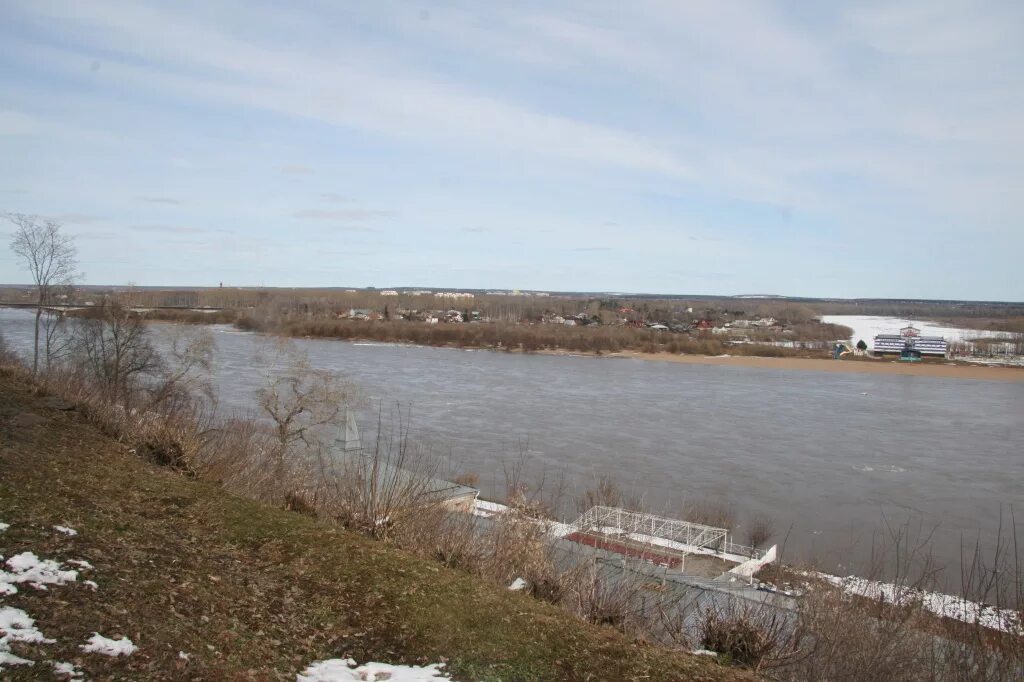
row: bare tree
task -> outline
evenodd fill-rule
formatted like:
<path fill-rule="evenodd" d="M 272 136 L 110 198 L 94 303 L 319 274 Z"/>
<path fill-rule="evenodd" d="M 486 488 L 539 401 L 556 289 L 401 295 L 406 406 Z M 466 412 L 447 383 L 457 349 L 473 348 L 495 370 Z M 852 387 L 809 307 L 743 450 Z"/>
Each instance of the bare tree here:
<path fill-rule="evenodd" d="M 42 317 L 46 371 L 50 372 L 54 364 L 64 359 L 72 349 L 74 338 L 68 328 L 67 319 L 64 312 L 49 310 L 46 315 Z M 55 300 L 67 300 L 74 289 L 70 284 L 55 285 L 51 292 L 51 298 Z"/>
<path fill-rule="evenodd" d="M 261 348 L 257 355 L 257 363 L 263 367 L 266 384 L 256 391 L 257 403 L 262 411 L 272 420 L 278 447 L 277 465 L 283 471 L 288 454 L 300 444 L 308 449 L 320 443 L 320 431 L 325 427 L 338 425 L 345 416 L 345 409 L 353 401 L 354 389 L 335 372 L 313 368 L 306 356 L 284 339 L 272 341 L 269 347 Z"/>
<path fill-rule="evenodd" d="M 91 317 L 83 320 L 76 331 L 75 345 L 79 361 L 99 383 L 110 402 L 128 404 L 136 387 L 136 380 L 142 377 L 157 375 L 163 368 L 162 359 L 151 344 L 144 321 L 128 309 L 117 303 L 107 303 Z"/>
<path fill-rule="evenodd" d="M 216 345 L 213 335 L 206 329 L 197 330 L 174 327 L 169 338 L 169 346 L 164 355 L 164 372 L 160 382 L 153 389 L 150 404 L 156 406 L 171 401 L 192 402 L 202 397 L 211 403 L 215 401 L 215 394 L 210 378 Z"/>
<path fill-rule="evenodd" d="M 10 247 L 23 260 L 31 275 L 37 291 L 33 365 L 33 373 L 38 372 L 40 320 L 44 306 L 52 303 L 52 295 L 55 287 L 69 285 L 75 277 L 76 263 L 76 251 L 73 238 L 62 233 L 60 223 L 37 216 L 17 213 L 6 214 L 7 220 L 17 228 Z"/>
<path fill-rule="evenodd" d="M 63 312 L 50 312 L 42 317 L 42 322 L 44 342 L 45 364 L 46 371 L 50 372 L 54 364 L 62 361 L 71 349 L 73 344 L 73 336 L 69 332 L 66 318 Z"/>

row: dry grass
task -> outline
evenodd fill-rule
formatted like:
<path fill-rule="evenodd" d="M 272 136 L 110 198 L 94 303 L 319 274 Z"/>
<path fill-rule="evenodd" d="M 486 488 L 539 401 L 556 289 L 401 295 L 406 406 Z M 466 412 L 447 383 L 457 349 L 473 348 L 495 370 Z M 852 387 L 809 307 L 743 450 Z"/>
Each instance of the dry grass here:
<path fill-rule="evenodd" d="M 76 584 L 44 591 L 25 589 L 4 602 L 27 611 L 55 644 L 15 646 L 18 654 L 40 661 L 35 668 L 4 670 L 5 680 L 38 679 L 49 659 L 75 662 L 90 679 L 144 679 L 291 680 L 311 661 L 339 657 L 417 664 L 446 660 L 456 680 L 741 679 L 736 673 L 703 660 L 638 645 L 609 628 L 589 627 L 556 609 L 314 519 L 264 506 L 229 494 L 208 482 L 190 479 L 137 458 L 52 397 L 34 396 L 7 373 L 0 375 L 0 517 L 12 527 L 0 537 L 4 556 L 30 550 L 59 560 L 84 559 L 96 567 L 85 576 L 99 583 L 97 592 Z M 141 649 L 127 659 L 84 655 L 78 647 L 96 630 L 110 637 L 129 636 Z M 55 522 L 73 526 L 79 534 L 71 539 L 51 531 Z"/>

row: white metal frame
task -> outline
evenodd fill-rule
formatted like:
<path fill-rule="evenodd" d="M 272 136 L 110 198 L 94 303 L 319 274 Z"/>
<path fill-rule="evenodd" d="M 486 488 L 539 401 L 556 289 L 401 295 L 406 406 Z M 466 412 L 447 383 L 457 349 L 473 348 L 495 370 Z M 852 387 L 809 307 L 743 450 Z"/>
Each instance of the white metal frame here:
<path fill-rule="evenodd" d="M 631 537 L 630 539 L 648 544 L 656 545 L 641 538 L 646 537 L 663 539 L 696 547 L 722 550 L 726 544 L 728 531 L 725 529 L 618 508 L 602 506 L 595 506 L 586 511 L 572 526 L 576 532 L 612 535 L 620 533 Z"/>

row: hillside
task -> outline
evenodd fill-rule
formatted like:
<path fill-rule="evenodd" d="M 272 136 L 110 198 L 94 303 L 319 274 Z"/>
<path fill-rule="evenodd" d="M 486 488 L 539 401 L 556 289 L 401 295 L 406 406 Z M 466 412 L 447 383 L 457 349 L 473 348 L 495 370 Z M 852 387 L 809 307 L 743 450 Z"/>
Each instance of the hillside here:
<path fill-rule="evenodd" d="M 12 655 L 35 661 L 35 666 L 2 664 L 4 679 L 49 679 L 57 671 L 54 661 L 72 665 L 90 679 L 210 679 L 292 680 L 312 662 L 341 658 L 421 665 L 443 662 L 455 680 L 733 680 L 747 677 L 701 657 L 672 653 L 635 643 L 611 630 L 584 625 L 550 606 L 486 584 L 304 516 L 259 505 L 145 462 L 89 425 L 76 411 L 52 398 L 38 396 L 0 374 L 0 522 L 9 526 L 0 533 L 0 553 L 6 562 L 27 552 L 60 564 L 36 567 L 38 581 L 65 581 L 39 590 L 26 581 L 0 588 L 0 628 L 21 627 L 21 639 L 32 639 L 31 628 L 9 622 L 15 608 L 26 612 L 49 643 L 0 643 L 0 661 Z M 131 655 L 114 657 L 83 651 L 82 646 L 96 633 L 115 641 L 126 636 L 137 648 Z"/>

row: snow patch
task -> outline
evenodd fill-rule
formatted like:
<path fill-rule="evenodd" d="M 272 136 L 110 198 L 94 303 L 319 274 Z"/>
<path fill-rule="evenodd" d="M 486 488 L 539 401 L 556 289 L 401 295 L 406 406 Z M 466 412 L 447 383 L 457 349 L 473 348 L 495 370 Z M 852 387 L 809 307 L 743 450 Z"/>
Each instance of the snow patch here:
<path fill-rule="evenodd" d="M 699 649 L 691 651 L 692 654 L 697 655 L 717 657 L 718 653 L 714 651 L 705 649 Z"/>
<path fill-rule="evenodd" d="M 527 581 L 520 577 L 518 577 L 506 588 L 511 591 L 518 591 L 522 590 L 528 586 Z"/>
<path fill-rule="evenodd" d="M 440 670 L 443 664 L 434 664 L 421 667 L 397 665 L 370 662 L 359 667 L 353 659 L 330 659 L 313 663 L 297 676 L 296 682 L 377 682 L 386 680 L 390 682 L 446 682 L 450 679 Z"/>
<path fill-rule="evenodd" d="M 5 606 L 0 608 L 0 630 L 3 634 L 2 641 L 6 643 L 11 642 L 21 642 L 42 644 L 55 642 L 55 640 L 45 638 L 35 626 L 35 621 L 26 612 L 13 607 Z"/>
<path fill-rule="evenodd" d="M 66 562 L 66 563 L 77 566 L 84 570 L 91 570 L 95 568 L 88 561 L 82 560 L 77 560 L 73 559 Z"/>
<path fill-rule="evenodd" d="M 6 523 L 0 522 L 0 532 L 3 532 L 10 528 L 10 524 Z"/>
<path fill-rule="evenodd" d="M 46 638 L 35 626 L 35 621 L 26 612 L 13 607 L 5 606 L 0 608 L 0 671 L 6 665 L 34 665 L 33 661 L 19 657 L 11 653 L 10 644 L 16 642 L 38 644 L 50 644 L 56 640 Z"/>
<path fill-rule="evenodd" d="M 33 661 L 19 657 L 11 653 L 0 644 L 0 671 L 4 670 L 4 666 L 25 665 L 31 666 L 34 665 L 34 661 Z"/>
<path fill-rule="evenodd" d="M 849 340 L 853 343 L 863 339 L 871 349 L 875 335 L 881 334 L 898 334 L 901 328 L 912 325 L 919 330 L 922 336 L 937 336 L 945 338 L 949 342 L 956 342 L 976 338 L 1011 338 L 1011 333 L 986 330 L 980 330 L 943 326 L 931 321 L 880 316 L 840 315 L 825 315 L 820 318 L 821 323 L 842 325 L 851 329 L 853 333 Z"/>
<path fill-rule="evenodd" d="M 54 525 L 53 529 L 60 533 L 61 533 L 70 537 L 76 536 L 78 533 L 78 531 L 72 528 L 65 526 L 58 525 Z"/>
<path fill-rule="evenodd" d="M 60 676 L 64 676 L 70 679 L 79 680 L 83 678 L 83 673 L 77 670 L 72 663 L 52 661 L 51 662 L 54 669 L 54 674 Z"/>
<path fill-rule="evenodd" d="M 98 590 L 98 585 L 95 581 L 89 580 L 85 580 L 82 584 L 87 587 L 94 591 Z"/>
<path fill-rule="evenodd" d="M 9 571 L 0 570 L 0 595 L 17 593 L 16 583 L 27 583 L 37 589 L 45 590 L 47 585 L 60 585 L 77 580 L 78 571 L 72 570 L 65 570 L 58 562 L 51 560 L 40 560 L 33 552 L 23 552 L 10 558 L 6 562 Z"/>
<path fill-rule="evenodd" d="M 138 649 L 129 638 L 123 637 L 117 640 L 109 639 L 97 633 L 93 635 L 86 644 L 81 646 L 82 650 L 88 653 L 96 653 L 114 657 L 131 655 Z"/>
<path fill-rule="evenodd" d="M 908 605 L 919 604 L 922 608 L 939 616 L 996 630 L 1024 636 L 1024 627 L 1020 613 L 1012 609 L 1003 609 L 967 600 L 958 596 L 926 591 L 910 587 L 870 580 L 854 576 L 849 576 L 844 578 L 822 573 L 814 573 L 813 575 L 837 587 L 848 594 L 891 603 Z"/>

